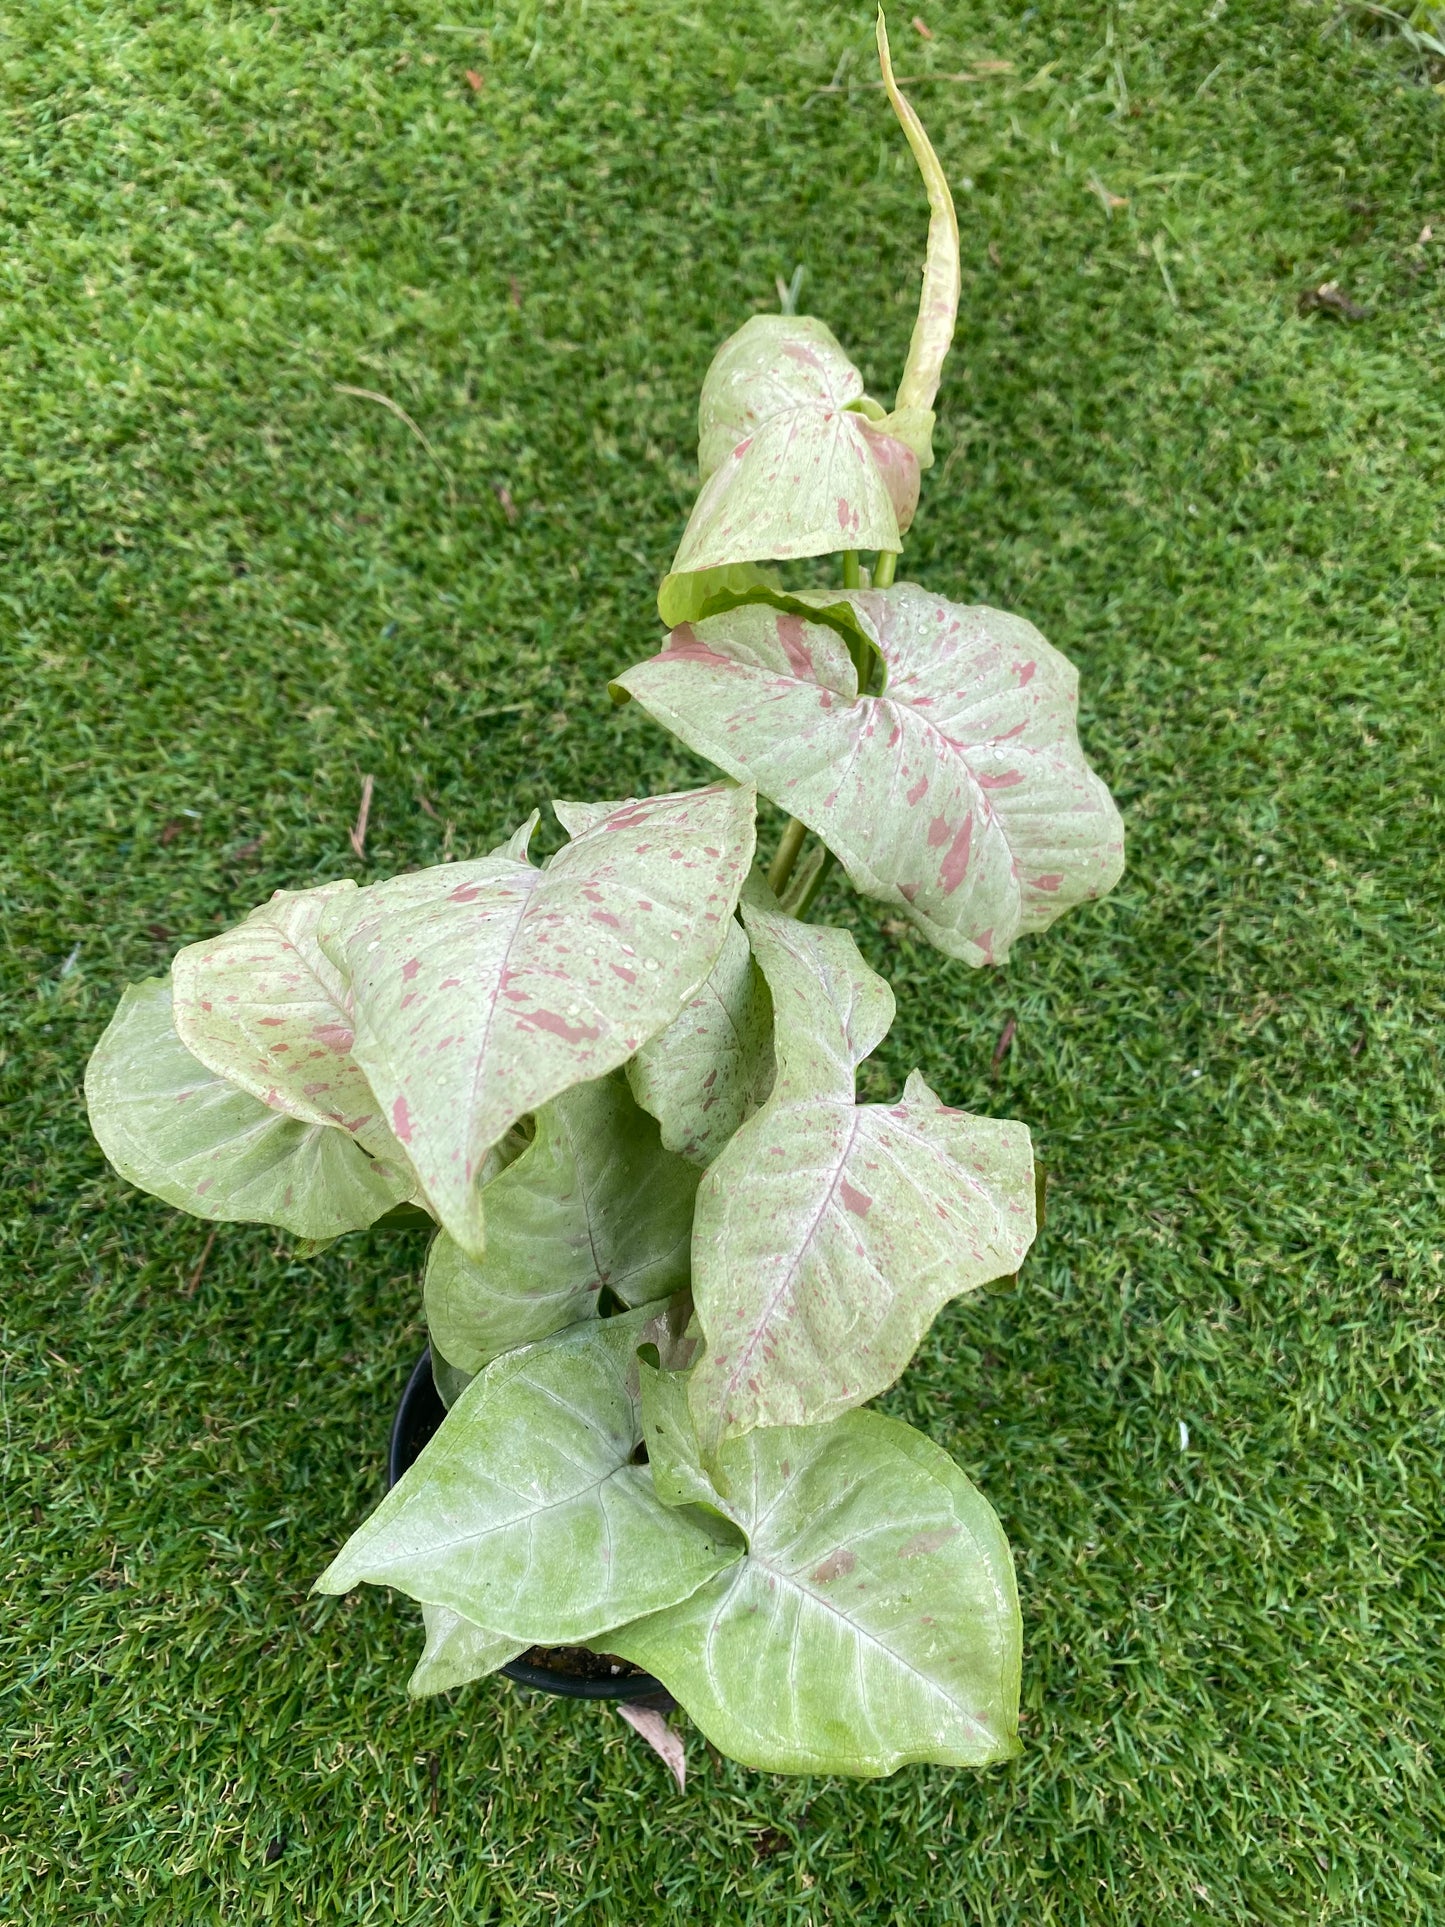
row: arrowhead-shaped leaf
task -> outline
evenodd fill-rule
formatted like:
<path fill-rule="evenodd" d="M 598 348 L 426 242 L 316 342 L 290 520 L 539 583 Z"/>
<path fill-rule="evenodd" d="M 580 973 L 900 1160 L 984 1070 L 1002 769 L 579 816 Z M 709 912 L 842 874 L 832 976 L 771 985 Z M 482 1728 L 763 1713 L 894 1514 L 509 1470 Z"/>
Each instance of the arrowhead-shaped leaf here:
<path fill-rule="evenodd" d="M 875 1412 L 852 1412 L 830 1425 L 762 1431 L 722 1447 L 717 1470 L 729 1496 L 712 1499 L 748 1538 L 747 1554 L 680 1604 L 608 1635 L 607 1648 L 659 1677 L 715 1746 L 745 1765 L 764 1770 L 882 1776 L 911 1761 L 978 1766 L 1016 1754 L 1021 1627 L 1009 1547 L 989 1505 L 947 1455 L 920 1434 Z M 668 1441 L 649 1421 L 647 1442 L 655 1464 L 673 1455 Z M 681 1426 L 685 1394 L 662 1398 Z M 697 1478 L 696 1454 L 682 1454 Z"/>
<path fill-rule="evenodd" d="M 376 1155 L 403 1169 L 406 1157 L 382 1118 L 370 1086 L 351 1053 L 353 1038 L 345 980 L 316 942 L 317 925 L 328 905 L 357 898 L 357 885 L 348 879 L 300 892 L 279 891 L 236 928 L 181 950 L 171 964 L 175 1028 L 182 1042 L 205 1066 L 276 1110 L 307 1123 L 341 1125 Z"/>
<path fill-rule="evenodd" d="M 320 929 L 321 946 L 351 981 L 357 1058 L 446 1228 L 466 1253 L 479 1258 L 485 1249 L 479 1182 L 487 1153 L 514 1121 L 575 1084 L 607 1074 L 669 1023 L 702 983 L 715 959 L 752 858 L 754 799 L 751 789 L 717 785 L 698 791 L 602 806 L 563 805 L 584 828 L 540 871 L 510 851 L 393 879 L 329 906 Z"/>
<path fill-rule="evenodd" d="M 850 937 L 746 905 L 744 913 L 755 952 L 773 991 L 778 1076 L 771 1098 L 740 1130 L 705 1175 L 698 1194 L 693 1247 L 693 1292 L 708 1348 L 692 1376 L 693 1417 L 705 1448 L 753 1428 L 826 1421 L 882 1392 L 900 1374 L 943 1302 L 1017 1269 L 1036 1230 L 1032 1154 L 1026 1127 L 949 1109 L 914 1072 L 899 1104 L 856 1106 L 854 1068 L 885 1034 L 892 1015 L 892 994 L 864 963 Z"/>
<path fill-rule="evenodd" d="M 813 317 L 755 315 L 722 346 L 705 379 L 699 414 L 699 464 L 702 486 L 658 602 L 666 621 L 689 592 L 682 578 L 750 562 L 797 559 L 852 549 L 898 551 L 919 499 L 919 463 L 912 449 L 863 411 L 863 379 L 825 324 Z"/>
<path fill-rule="evenodd" d="M 534 1141 L 482 1190 L 487 1246 L 482 1260 L 470 1260 L 444 1231 L 434 1243 L 428 1260 L 425 1289 L 427 1323 L 433 1342 L 452 1366 L 473 1374 L 504 1352 L 596 1315 L 599 1291 L 605 1284 L 630 1306 L 669 1296 L 689 1282 L 692 1214 L 699 1172 L 661 1147 L 657 1123 L 638 1108 L 621 1073 L 567 1090 L 537 1111 Z"/>
<path fill-rule="evenodd" d="M 663 1332 L 667 1315 L 646 1309 L 584 1324 L 494 1362 L 467 1387 L 421 1455 L 318 1582 L 320 1592 L 341 1592 L 362 1581 L 391 1585 L 517 1641 L 574 1643 L 594 1640 L 614 1626 L 684 1597 L 739 1555 L 731 1530 L 706 1514 L 661 1506 L 653 1492 L 648 1467 L 632 1462 L 641 1438 L 637 1347 Z"/>
<path fill-rule="evenodd" d="M 664 652 L 620 677 L 617 684 L 687 744 L 803 821 L 834 851 L 859 891 L 895 906 L 944 952 L 975 964 L 1003 962 L 1018 934 L 1043 930 L 1063 911 L 1112 887 L 1123 867 L 1123 826 L 1107 789 L 1086 763 L 1077 739 L 1077 672 L 1028 622 L 988 608 L 958 606 L 907 583 L 888 590 L 852 592 L 845 597 L 875 641 L 888 673 L 883 695 L 861 696 L 849 651 L 836 629 L 758 603 L 675 630 Z M 793 600 L 837 603 L 837 592 Z"/>
<path fill-rule="evenodd" d="M 171 986 L 162 979 L 129 986 L 87 1066 L 85 1086 L 92 1129 L 111 1164 L 128 1181 L 177 1208 L 209 1220 L 272 1223 L 307 1239 L 326 1240 L 370 1224 L 412 1193 L 411 1174 L 370 1158 L 346 1132 L 330 1124 L 307 1124 L 271 1108 L 204 1066 L 183 1046 L 173 1026 Z"/>
<path fill-rule="evenodd" d="M 410 1695 L 418 1697 L 449 1691 L 489 1675 L 526 1650 L 526 1643 L 504 1638 L 478 1626 L 445 1607 L 424 1603 L 422 1609 L 426 1637 L 424 1650 L 407 1684 Z"/>
<path fill-rule="evenodd" d="M 663 1145 L 700 1165 L 708 1165 L 743 1121 L 765 1100 L 773 1081 L 772 1021 L 770 996 L 740 927 L 734 921 L 708 979 L 674 1022 L 646 1045 L 627 1065 L 628 1078 L 637 1101 L 659 1121 Z"/>

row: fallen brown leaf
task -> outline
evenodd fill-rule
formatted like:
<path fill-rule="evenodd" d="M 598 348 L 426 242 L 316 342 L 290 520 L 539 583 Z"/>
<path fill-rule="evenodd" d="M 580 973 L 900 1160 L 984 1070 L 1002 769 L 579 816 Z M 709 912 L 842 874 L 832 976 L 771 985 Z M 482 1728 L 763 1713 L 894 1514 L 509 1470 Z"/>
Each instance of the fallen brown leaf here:
<path fill-rule="evenodd" d="M 509 525 L 515 525 L 518 520 L 519 514 L 509 489 L 505 484 L 498 484 L 494 490 Z"/>
<path fill-rule="evenodd" d="M 468 68 L 465 72 L 465 79 L 472 90 L 478 93 L 482 90 L 484 83 L 484 76 L 475 70 Z"/>
<path fill-rule="evenodd" d="M 664 1715 L 655 1708 L 632 1703 L 621 1703 L 617 1709 L 621 1716 L 661 1758 L 673 1775 L 679 1791 L 685 1791 L 686 1777 L 685 1747 L 681 1736 L 669 1726 Z"/>
<path fill-rule="evenodd" d="M 933 40 L 935 36 L 932 30 L 919 16 L 915 15 L 912 19 L 911 24 L 915 31 L 926 40 Z"/>

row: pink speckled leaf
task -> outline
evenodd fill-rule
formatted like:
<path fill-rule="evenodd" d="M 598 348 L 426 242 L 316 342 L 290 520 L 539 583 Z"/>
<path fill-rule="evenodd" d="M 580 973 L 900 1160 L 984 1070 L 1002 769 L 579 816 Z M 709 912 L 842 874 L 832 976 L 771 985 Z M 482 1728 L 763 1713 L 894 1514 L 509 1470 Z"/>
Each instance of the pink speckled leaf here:
<path fill-rule="evenodd" d="M 943 1303 L 1017 1269 L 1035 1234 L 1035 1199 L 1030 1135 L 1022 1124 L 973 1116 L 942 1105 L 915 1070 L 897 1104 L 858 1106 L 854 1101 L 855 1066 L 880 1042 L 892 1018 L 892 996 L 847 936 L 745 904 L 747 930 L 774 997 L 777 1078 L 772 1095 L 706 1172 L 697 1197 L 693 1246 L 693 1293 L 707 1348 L 691 1378 L 691 1408 L 705 1451 L 757 1427 L 818 1424 L 863 1403 L 894 1382 Z"/>
<path fill-rule="evenodd" d="M 485 1156 L 515 1120 L 576 1083 L 606 1075 L 670 1022 L 706 976 L 721 946 L 754 850 L 753 790 L 721 784 L 697 791 L 601 806 L 561 805 L 579 831 L 544 869 L 533 868 L 519 848 L 394 879 L 330 905 L 320 928 L 321 947 L 351 982 L 356 1056 L 442 1221 L 465 1254 L 481 1258 L 485 1249 L 480 1184 Z"/>
<path fill-rule="evenodd" d="M 179 1209 L 209 1220 L 258 1222 L 282 1227 L 303 1238 L 326 1240 L 369 1225 L 410 1194 L 411 1173 L 368 1156 L 349 1134 L 328 1123 L 307 1123 L 274 1109 L 201 1063 L 181 1042 L 173 1025 L 171 986 L 162 979 L 130 986 L 86 1067 L 85 1089 L 92 1129 L 111 1164 L 128 1181 Z"/>
<path fill-rule="evenodd" d="M 740 927 L 733 922 L 709 977 L 671 1025 L 648 1043 L 626 1067 L 635 1100 L 658 1121 L 665 1149 L 704 1166 L 716 1156 L 744 1119 L 759 1107 L 771 1089 L 774 1073 L 770 997 Z"/>
<path fill-rule="evenodd" d="M 319 947 L 315 930 L 328 905 L 357 900 L 357 884 L 343 880 L 300 892 L 278 891 L 237 927 L 180 950 L 172 964 L 175 1029 L 188 1050 L 206 1066 L 275 1110 L 306 1123 L 340 1125 L 372 1152 L 404 1168 L 405 1160 L 351 1051 L 353 1039 L 345 980 Z"/>
<path fill-rule="evenodd" d="M 1065 910 L 1112 887 L 1123 867 L 1123 826 L 1108 791 L 1083 758 L 1076 730 L 1077 672 L 1028 622 L 989 608 L 959 606 L 908 583 L 885 590 L 849 592 L 846 597 L 888 669 L 884 694 L 862 697 L 846 645 L 835 629 L 765 604 L 748 605 L 675 630 L 662 653 L 618 678 L 618 685 L 686 743 L 805 822 L 835 852 L 859 891 L 897 907 L 941 950 L 975 964 L 1003 962 L 1018 934 L 1042 930 Z M 796 608 L 837 603 L 832 593 L 792 598 Z"/>
<path fill-rule="evenodd" d="M 917 505 L 920 466 L 913 451 L 863 411 L 863 380 L 824 323 L 812 317 L 756 315 L 722 345 L 706 377 L 700 407 L 699 467 L 703 484 L 658 603 L 666 620 L 686 591 L 677 579 L 750 562 L 796 559 L 853 549 L 897 551 Z"/>

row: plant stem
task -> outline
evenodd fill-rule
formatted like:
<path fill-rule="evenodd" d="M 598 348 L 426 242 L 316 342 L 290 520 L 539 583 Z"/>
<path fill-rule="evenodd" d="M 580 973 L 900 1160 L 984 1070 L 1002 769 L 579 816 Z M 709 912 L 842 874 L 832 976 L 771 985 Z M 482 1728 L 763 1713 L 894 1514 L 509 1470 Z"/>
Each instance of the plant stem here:
<path fill-rule="evenodd" d="M 806 919 L 835 861 L 834 854 L 830 849 L 824 848 L 822 858 L 805 892 L 794 907 L 792 914 L 800 921 Z"/>
<path fill-rule="evenodd" d="M 807 832 L 806 825 L 796 818 L 791 818 L 783 833 L 768 873 L 768 883 L 774 894 L 780 896 L 794 868 Z"/>
<path fill-rule="evenodd" d="M 896 552 L 881 551 L 878 555 L 872 574 L 872 587 L 877 588 L 885 588 L 893 584 L 898 557 Z"/>
<path fill-rule="evenodd" d="M 859 555 L 857 551 L 845 550 L 842 557 L 843 585 L 844 589 L 855 589 L 861 586 L 861 577 Z"/>

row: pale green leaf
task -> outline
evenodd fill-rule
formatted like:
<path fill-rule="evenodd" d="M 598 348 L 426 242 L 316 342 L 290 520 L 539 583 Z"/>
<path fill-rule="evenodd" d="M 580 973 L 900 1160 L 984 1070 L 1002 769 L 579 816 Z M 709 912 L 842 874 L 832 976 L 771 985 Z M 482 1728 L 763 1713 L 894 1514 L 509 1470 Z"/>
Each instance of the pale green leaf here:
<path fill-rule="evenodd" d="M 423 1602 L 422 1609 L 425 1631 L 425 1647 L 408 1682 L 408 1691 L 414 1698 L 453 1690 L 493 1673 L 526 1650 L 526 1643 L 508 1639 L 484 1629 L 445 1607 Z"/>
<path fill-rule="evenodd" d="M 739 1555 L 733 1533 L 708 1514 L 660 1505 L 647 1466 L 633 1462 L 641 1438 L 637 1347 L 663 1333 L 666 1316 L 648 1308 L 582 1325 L 493 1362 L 463 1393 L 421 1455 L 318 1582 L 320 1592 L 343 1592 L 359 1582 L 385 1583 L 519 1642 L 572 1643 L 594 1640 L 618 1624 L 682 1599 Z"/>
<path fill-rule="evenodd" d="M 673 1018 L 703 982 L 722 944 L 755 845 L 752 790 L 725 784 L 691 792 L 584 809 L 588 825 L 541 870 L 506 852 L 396 878 L 331 906 L 321 924 L 321 945 L 351 981 L 357 1057 L 445 1227 L 469 1256 L 480 1257 L 485 1248 L 480 1187 L 488 1152 L 516 1120 L 570 1087 L 618 1067 Z"/>
<path fill-rule="evenodd" d="M 886 423 L 891 432 L 918 450 L 922 467 L 931 465 L 932 406 L 938 388 L 942 366 L 954 334 L 961 285 L 959 236 L 955 211 L 946 176 L 924 128 L 912 106 L 899 91 L 892 68 L 885 23 L 880 8 L 876 31 L 882 76 L 889 97 L 923 177 L 930 204 L 929 236 L 920 305 L 893 414 Z M 926 451 L 918 445 L 926 438 Z"/>
<path fill-rule="evenodd" d="M 888 670 L 884 694 L 860 696 L 852 659 L 836 628 L 755 603 L 675 631 L 662 653 L 618 678 L 619 685 L 684 742 L 797 817 L 831 847 L 859 891 L 892 905 L 944 952 L 975 964 L 1003 962 L 1018 935 L 1044 929 L 1063 911 L 1112 887 L 1123 867 L 1123 827 L 1110 795 L 1082 755 L 1076 728 L 1077 672 L 1028 622 L 989 608 L 958 606 L 908 583 L 887 590 L 850 592 L 845 598 L 870 632 Z M 815 598 L 831 611 L 839 595 Z"/>
<path fill-rule="evenodd" d="M 885 1034 L 892 1015 L 892 993 L 864 963 L 850 937 L 745 905 L 748 932 L 773 994 L 778 1072 L 773 1094 L 709 1168 L 699 1189 L 693 1243 L 693 1293 L 707 1348 L 692 1377 L 692 1410 L 705 1449 L 754 1427 L 823 1422 L 873 1397 L 896 1379 L 944 1302 L 1018 1269 L 1035 1233 L 1035 1197 L 1030 1133 L 1021 1124 L 972 1116 L 942 1105 L 915 1071 L 899 1104 L 856 1106 L 854 1068 Z"/>
<path fill-rule="evenodd" d="M 691 1217 L 699 1174 L 693 1166 L 662 1148 L 656 1122 L 639 1109 L 620 1073 L 567 1090 L 537 1111 L 534 1141 L 482 1189 L 487 1248 L 482 1259 L 473 1261 L 444 1231 L 432 1245 L 425 1278 L 426 1317 L 431 1338 L 454 1367 L 473 1374 L 503 1352 L 595 1315 L 604 1284 L 631 1306 L 671 1295 L 689 1282 Z"/>
<path fill-rule="evenodd" d="M 275 1109 L 307 1123 L 340 1125 L 372 1153 L 403 1169 L 406 1157 L 383 1119 L 367 1080 L 351 1053 L 353 1030 L 347 1010 L 347 983 L 316 942 L 316 927 L 328 905 L 357 898 L 357 885 L 349 879 L 298 892 L 279 891 L 237 927 L 182 949 L 172 962 L 173 1018 L 179 1039 L 206 1067 Z"/>
<path fill-rule="evenodd" d="M 280 1226 L 305 1239 L 326 1240 L 369 1225 L 410 1194 L 410 1174 L 370 1158 L 346 1132 L 330 1124 L 307 1124 L 273 1109 L 205 1067 L 183 1046 L 173 1026 L 170 984 L 154 979 L 129 987 L 87 1066 L 85 1088 L 92 1129 L 111 1164 L 128 1181 L 179 1209 L 213 1221 L 253 1221 Z"/>
<path fill-rule="evenodd" d="M 1021 1625 L 1009 1548 L 991 1507 L 946 1454 L 918 1433 L 876 1413 L 855 1412 L 830 1425 L 759 1432 L 722 1448 L 718 1471 L 729 1496 L 714 1501 L 748 1538 L 747 1553 L 683 1602 L 608 1635 L 608 1649 L 658 1676 L 715 1746 L 746 1766 L 771 1771 L 884 1775 L 911 1761 L 975 1767 L 1016 1754 Z"/>
<path fill-rule="evenodd" d="M 743 931 L 733 922 L 717 961 L 702 987 L 671 1025 L 646 1045 L 627 1065 L 628 1078 L 637 1101 L 660 1123 L 663 1145 L 698 1164 L 707 1165 L 741 1124 L 767 1097 L 773 1078 L 771 1002 L 765 981 L 755 966 Z"/>
<path fill-rule="evenodd" d="M 779 589 L 782 585 L 777 573 L 748 562 L 680 576 L 668 575 L 659 589 L 658 610 L 664 626 L 670 629 L 685 621 L 691 621 L 737 604 L 759 588 Z"/>
<path fill-rule="evenodd" d="M 918 503 L 919 469 L 913 450 L 862 411 L 863 379 L 824 323 L 810 316 L 756 315 L 722 345 L 705 379 L 699 414 L 699 466 L 702 486 L 659 600 L 661 610 L 689 609 L 689 598 L 705 602 L 706 589 L 690 587 L 682 578 L 729 569 L 745 563 L 797 559 L 852 549 L 897 550 Z"/>
<path fill-rule="evenodd" d="M 441 1352 L 433 1334 L 428 1333 L 431 1356 L 432 1381 L 444 1407 L 449 1410 L 475 1376 L 475 1372 L 465 1371 L 453 1365 Z"/>

